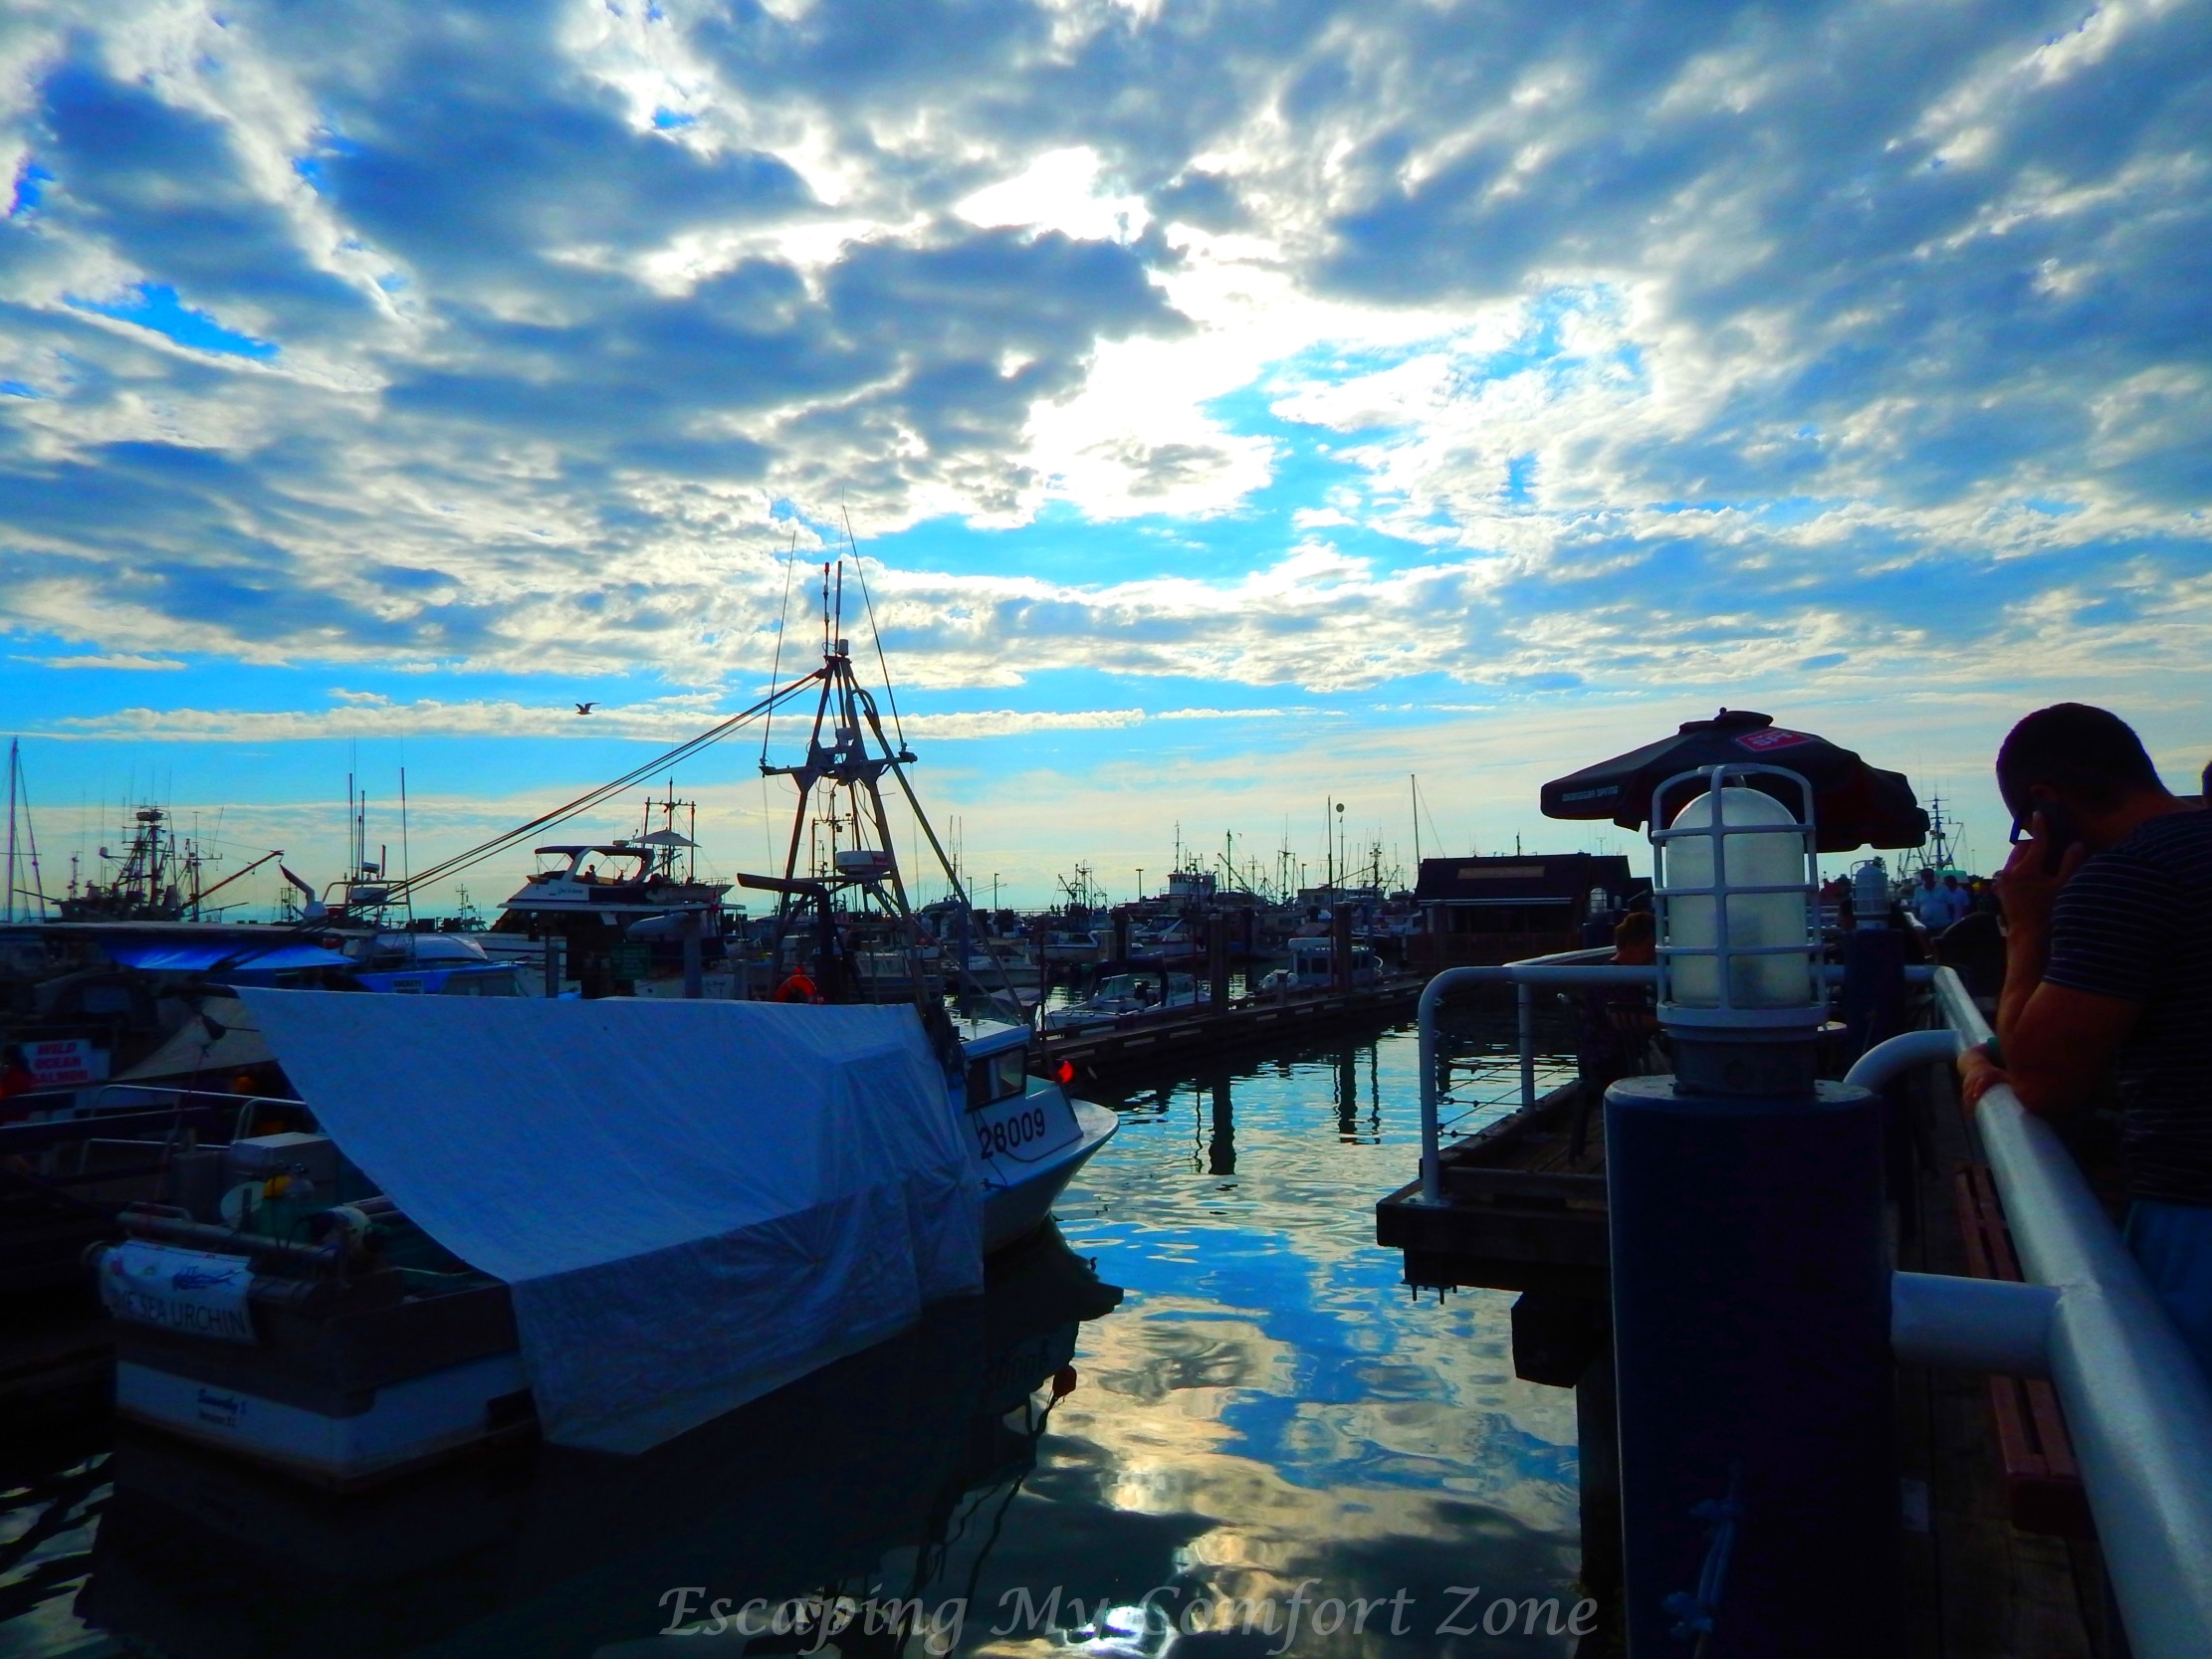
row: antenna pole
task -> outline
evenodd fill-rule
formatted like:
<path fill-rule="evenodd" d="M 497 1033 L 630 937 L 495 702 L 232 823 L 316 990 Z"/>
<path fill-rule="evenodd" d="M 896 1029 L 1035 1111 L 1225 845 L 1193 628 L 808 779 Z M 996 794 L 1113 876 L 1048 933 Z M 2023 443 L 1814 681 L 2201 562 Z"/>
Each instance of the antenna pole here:
<path fill-rule="evenodd" d="M 1418 789 L 1418 774 L 1410 774 L 1410 782 L 1412 795 L 1414 842 L 1416 857 L 1416 880 L 1418 884 L 1421 859 L 1420 840 L 1420 803 Z"/>
<path fill-rule="evenodd" d="M 6 921 L 11 925 L 15 919 L 16 856 L 17 852 L 17 790 L 19 759 L 19 739 L 11 738 L 8 773 L 8 817 L 6 863 Z"/>
<path fill-rule="evenodd" d="M 408 806 L 405 770 L 403 766 L 399 768 L 399 787 L 402 822 L 402 844 L 403 882 L 411 880 L 411 860 L 408 837 Z M 411 888 L 403 893 L 410 930 L 414 921 L 414 911 Z"/>

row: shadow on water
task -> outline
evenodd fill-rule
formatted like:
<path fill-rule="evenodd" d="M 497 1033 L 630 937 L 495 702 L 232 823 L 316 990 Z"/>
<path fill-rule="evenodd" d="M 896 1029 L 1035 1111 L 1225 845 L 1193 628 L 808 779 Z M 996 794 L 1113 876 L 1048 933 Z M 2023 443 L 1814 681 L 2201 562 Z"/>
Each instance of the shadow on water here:
<path fill-rule="evenodd" d="M 1060 1229 L 995 1262 L 986 1298 L 938 1307 L 919 1327 L 634 1461 L 545 1447 L 348 1500 L 323 1499 L 149 1435 L 88 1436 L 0 1468 L 0 1656 L 145 1652 L 182 1658 L 422 1653 L 625 1656 L 664 1650 L 660 1631 L 681 1610 L 683 1652 L 1152 1654 L 1569 1653 L 1569 1635 L 1499 1631 L 1495 1598 L 1508 1597 L 1555 1630 L 1577 1601 L 1572 1396 L 1512 1378 L 1506 1298 L 1479 1294 L 1414 1304 L 1373 1236 L 1372 1202 L 1410 1175 L 1418 1148 L 1412 1034 L 1399 1031 L 1094 1098 L 1120 1111 L 1124 1128 L 1059 1205 Z M 774 1607 L 824 1595 L 852 1609 L 833 1635 Z"/>

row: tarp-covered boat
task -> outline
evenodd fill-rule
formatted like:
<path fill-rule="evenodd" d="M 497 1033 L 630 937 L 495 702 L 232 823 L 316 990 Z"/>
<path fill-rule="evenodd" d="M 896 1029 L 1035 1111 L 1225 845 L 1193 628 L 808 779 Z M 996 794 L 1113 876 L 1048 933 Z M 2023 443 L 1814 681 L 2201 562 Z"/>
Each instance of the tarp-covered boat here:
<path fill-rule="evenodd" d="M 145 1218 L 103 1265 L 103 1289 L 121 1312 L 116 1400 L 122 1414 L 347 1486 L 495 1433 L 524 1382 L 542 1432 L 553 1442 L 624 1453 L 643 1450 L 910 1325 L 929 1301 L 973 1293 L 982 1285 L 982 1191 L 961 1114 L 913 1008 L 736 1003 L 401 998 L 250 990 L 241 993 L 330 1140 L 304 1136 L 288 1173 L 319 1190 L 320 1209 L 287 1215 L 279 1181 L 262 1183 L 285 1237 L 251 1231 L 252 1194 L 231 1183 L 222 1217 Z M 441 1260 L 385 1263 L 376 1244 L 420 1233 Z M 201 1330 L 216 1302 L 246 1322 Z M 219 1287 L 221 1260 L 245 1270 Z"/>

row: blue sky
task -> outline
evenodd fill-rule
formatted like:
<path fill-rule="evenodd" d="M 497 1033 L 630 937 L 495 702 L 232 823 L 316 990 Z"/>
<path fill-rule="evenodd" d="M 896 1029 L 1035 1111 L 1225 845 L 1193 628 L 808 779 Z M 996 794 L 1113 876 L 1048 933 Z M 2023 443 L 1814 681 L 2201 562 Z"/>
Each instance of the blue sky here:
<path fill-rule="evenodd" d="M 935 810 L 960 820 L 970 866 L 1035 902 L 1079 859 L 1128 876 L 1228 831 L 1319 863 L 1323 797 L 1344 797 L 1356 835 L 1411 858 L 1410 772 L 1449 846 L 1598 845 L 1535 814 L 1536 784 L 1725 703 L 1830 734 L 1954 796 L 1986 855 L 2002 839 L 1986 759 L 2011 718 L 2064 696 L 2106 703 L 2136 722 L 2177 784 L 2207 759 L 2212 290 L 2212 17 L 2202 5 L 1688 6 L 1011 0 L 199 7 L 14 7 L 0 25 L 0 677 L 49 847 L 92 849 L 126 793 L 149 791 L 237 843 L 333 865 L 346 770 L 387 800 L 406 765 L 418 862 L 623 769 L 749 700 L 768 676 L 788 553 L 809 569 L 851 517 Z M 741 741 L 689 770 L 720 869 L 751 865 L 780 809 Z"/>

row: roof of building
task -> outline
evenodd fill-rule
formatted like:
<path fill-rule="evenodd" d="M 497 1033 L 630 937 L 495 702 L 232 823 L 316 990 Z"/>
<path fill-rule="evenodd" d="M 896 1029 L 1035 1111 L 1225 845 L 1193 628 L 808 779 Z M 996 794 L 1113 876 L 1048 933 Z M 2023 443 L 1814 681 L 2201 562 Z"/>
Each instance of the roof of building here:
<path fill-rule="evenodd" d="M 1576 901 L 1593 889 L 1603 887 L 1610 895 L 1625 896 L 1638 884 L 1626 855 L 1591 855 L 1586 852 L 1427 859 L 1421 862 L 1416 898 L 1423 905 L 1515 902 Z"/>

